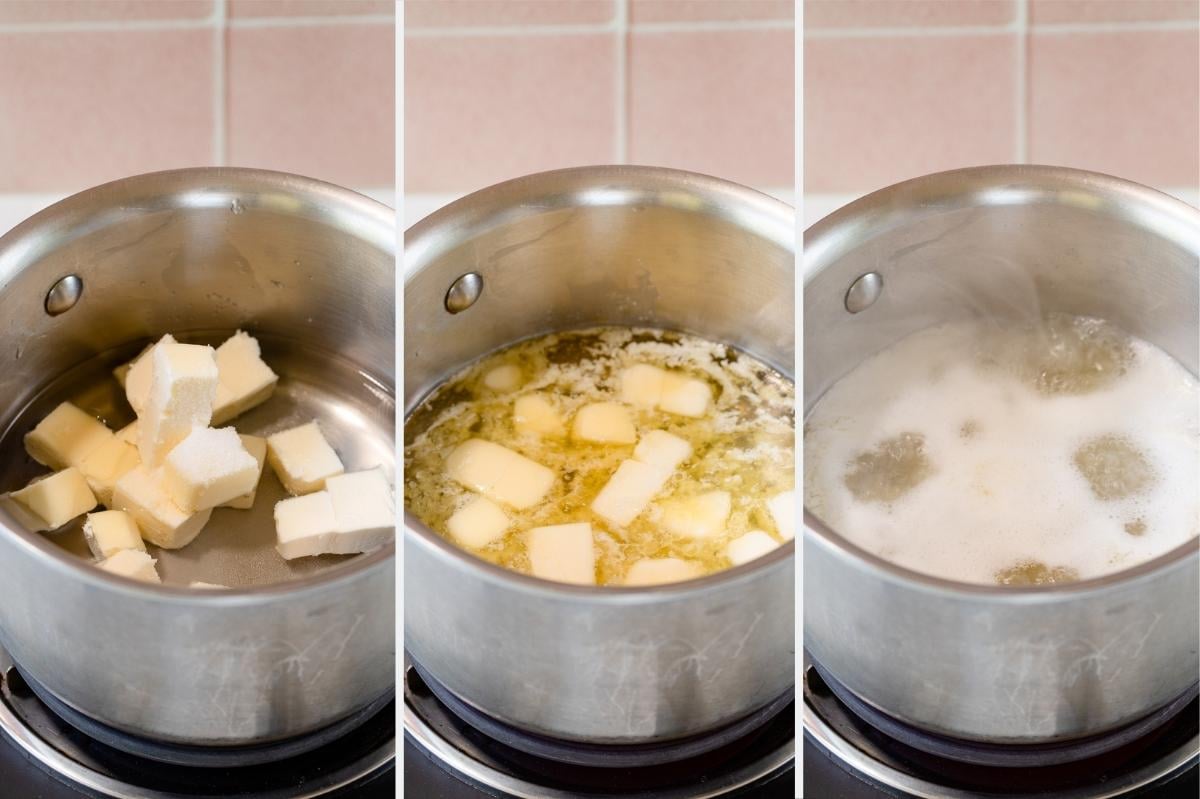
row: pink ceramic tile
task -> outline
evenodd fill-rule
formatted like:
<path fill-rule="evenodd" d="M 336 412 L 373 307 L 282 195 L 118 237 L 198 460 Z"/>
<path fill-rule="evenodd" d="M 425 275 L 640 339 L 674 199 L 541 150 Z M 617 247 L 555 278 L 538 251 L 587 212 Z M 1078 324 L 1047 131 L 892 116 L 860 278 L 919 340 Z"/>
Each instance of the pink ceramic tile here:
<path fill-rule="evenodd" d="M 213 156 L 213 34 L 206 30 L 127 31 L 0 34 L 0 184 L 0 191 L 41 192 L 73 191 L 131 174 L 177 167 L 211 164 Z"/>
<path fill-rule="evenodd" d="M 1195 20 L 1200 18 L 1200 3 L 1195 0 L 1030 0 L 1030 21 L 1036 24 L 1184 20 Z"/>
<path fill-rule="evenodd" d="M 1015 13 L 1014 0 L 805 0 L 804 23 L 806 29 L 944 26 L 987 25 L 1003 25 L 1012 21 Z"/>
<path fill-rule="evenodd" d="M 232 18 L 263 18 L 325 16 L 394 15 L 395 6 L 392 0 L 228 0 L 228 15 Z"/>
<path fill-rule="evenodd" d="M 795 6 L 793 0 L 630 0 L 629 12 L 631 21 L 635 23 L 690 21 L 794 20 Z"/>
<path fill-rule="evenodd" d="M 1030 156 L 1032 161 L 1092 169 L 1160 187 L 1195 186 L 1200 172 L 1200 43 L 1195 32 L 1184 31 L 1074 34 L 1034 34 L 1030 40 Z"/>
<path fill-rule="evenodd" d="M 59 22 L 190 19 L 210 17 L 213 10 L 213 0 L 3 0 L 0 4 L 0 23 L 7 24 Z"/>
<path fill-rule="evenodd" d="M 614 0 L 483 0 L 408 0 L 405 4 L 405 28 L 493 26 L 568 24 L 603 24 L 613 20 Z"/>
<path fill-rule="evenodd" d="M 927 173 L 972 165 L 1012 162 L 1016 152 L 1015 35 L 960 36 L 809 39 L 805 43 L 804 179 L 806 192 L 855 192 L 871 190 Z"/>
<path fill-rule="evenodd" d="M 446 192 L 471 190 L 528 173 L 567 166 L 613 162 L 615 152 L 615 37 L 610 34 L 582 34 L 569 36 L 413 37 L 405 41 L 405 190 L 409 192 Z"/>
<path fill-rule="evenodd" d="M 232 29 L 228 36 L 228 112 L 227 121 L 229 162 L 234 165 L 261 167 L 298 173 L 357 188 L 388 187 L 394 183 L 395 149 L 394 28 L 389 23 L 314 27 Z"/>
<path fill-rule="evenodd" d="M 793 186 L 794 178 L 794 42 L 792 30 L 744 30 L 679 33 L 634 32 L 630 38 L 629 158 L 634 163 L 683 168 L 765 188 Z"/>

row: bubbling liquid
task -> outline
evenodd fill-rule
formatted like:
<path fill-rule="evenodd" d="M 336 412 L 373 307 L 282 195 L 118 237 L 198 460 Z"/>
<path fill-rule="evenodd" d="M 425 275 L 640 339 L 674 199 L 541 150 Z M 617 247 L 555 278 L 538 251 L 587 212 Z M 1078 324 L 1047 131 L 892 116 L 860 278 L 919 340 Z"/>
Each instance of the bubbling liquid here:
<path fill-rule="evenodd" d="M 446 381 L 415 410 L 405 426 L 405 505 L 432 529 L 484 559 L 517 571 L 531 571 L 526 532 L 533 527 L 589 522 L 594 533 L 596 584 L 622 584 L 637 560 L 671 558 L 686 561 L 698 576 L 730 567 L 728 543 L 754 530 L 766 531 L 778 543 L 785 542 L 766 508 L 767 500 L 794 487 L 794 386 L 786 378 L 743 352 L 688 335 L 647 329 L 600 328 L 559 333 L 522 342 L 482 359 Z M 589 506 L 622 462 L 632 456 L 633 444 L 598 444 L 523 430 L 514 421 L 515 403 L 522 397 L 548 397 L 567 422 L 586 404 L 621 401 L 620 376 L 623 368 L 645 363 L 706 382 L 713 397 L 707 412 L 697 418 L 628 406 L 639 438 L 657 429 L 688 441 L 692 450 L 648 508 L 627 525 L 617 525 L 597 515 Z M 464 545 L 448 533 L 448 519 L 472 500 L 472 492 L 455 482 L 447 473 L 447 455 L 471 437 L 503 445 L 549 468 L 556 478 L 547 498 L 525 509 L 505 508 L 513 526 L 501 537 L 475 549 Z M 728 491 L 733 503 L 721 533 L 695 538 L 670 534 L 659 515 L 664 502 L 713 490 Z M 488 387 L 487 375 L 510 368 L 520 386 L 503 392 Z"/>
<path fill-rule="evenodd" d="M 917 332 L 869 359 L 834 384 L 813 409 L 805 424 L 805 505 L 834 530 L 870 552 L 910 569 L 958 581 L 1018 586 L 1068 582 L 1114 572 L 1154 558 L 1200 534 L 1200 388 L 1195 377 L 1164 352 L 1100 319 L 1053 315 L 1041 325 L 1000 329 L 980 322 L 953 323 Z"/>

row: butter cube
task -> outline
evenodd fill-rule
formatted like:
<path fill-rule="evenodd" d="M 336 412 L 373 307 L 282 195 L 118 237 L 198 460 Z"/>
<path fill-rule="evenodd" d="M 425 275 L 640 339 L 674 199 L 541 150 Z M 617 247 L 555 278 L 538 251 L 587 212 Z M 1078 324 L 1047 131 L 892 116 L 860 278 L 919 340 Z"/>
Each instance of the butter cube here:
<path fill-rule="evenodd" d="M 141 462 L 137 447 L 116 435 L 112 435 L 84 459 L 80 468 L 99 502 L 107 507 L 111 506 L 113 493 L 117 481 Z"/>
<path fill-rule="evenodd" d="M 149 467 L 159 467 L 171 449 L 191 433 L 192 429 L 208 427 L 217 388 L 217 368 L 212 347 L 164 342 L 155 346 L 151 353 L 151 388 L 144 411 L 139 418 L 139 453 L 143 464 Z"/>
<path fill-rule="evenodd" d="M 25 436 L 24 443 L 29 455 L 38 462 L 56 471 L 79 466 L 88 455 L 112 437 L 112 433 L 102 422 L 67 401 L 59 405 Z"/>
<path fill-rule="evenodd" d="M 532 528 L 527 533 L 527 547 L 533 575 L 543 579 L 576 584 L 595 584 L 595 555 L 591 525 L 587 523 L 573 523 Z"/>
<path fill-rule="evenodd" d="M 286 559 L 325 554 L 349 554 L 368 551 L 381 547 L 394 538 L 395 522 L 390 485 L 380 468 L 334 476 L 328 478 L 326 490 L 284 500 L 276 504 L 275 513 L 278 552 Z"/>
<path fill-rule="evenodd" d="M 703 416 L 707 410 L 711 397 L 711 390 L 706 382 L 674 373 L 668 372 L 664 378 L 659 408 L 670 413 L 696 418 Z"/>
<path fill-rule="evenodd" d="M 447 530 L 453 538 L 466 547 L 473 549 L 480 549 L 501 538 L 511 525 L 511 521 L 501 508 L 486 497 L 476 496 L 452 514 L 447 522 Z"/>
<path fill-rule="evenodd" d="M 237 509 L 249 509 L 253 507 L 255 501 L 258 485 L 260 484 L 267 453 L 267 442 L 265 438 L 248 435 L 241 435 L 240 438 L 243 446 L 250 455 L 255 458 L 257 465 L 257 476 L 254 481 L 254 485 L 249 492 L 220 506 Z"/>
<path fill-rule="evenodd" d="M 760 557 L 777 548 L 780 544 L 765 532 L 760 530 L 753 530 L 730 541 L 725 548 L 725 554 L 734 565 L 740 565 Z"/>
<path fill-rule="evenodd" d="M 663 502 L 661 506 L 663 528 L 676 535 L 698 538 L 707 538 L 722 535 L 732 508 L 731 494 L 724 491 L 711 491 L 702 494 Z"/>
<path fill-rule="evenodd" d="M 514 425 L 518 431 L 528 432 L 547 437 L 560 437 L 565 435 L 565 426 L 562 416 L 551 402 L 541 395 L 532 394 L 520 397 L 514 402 L 513 413 Z"/>
<path fill-rule="evenodd" d="M 671 472 L 636 460 L 626 460 L 621 463 L 591 504 L 591 509 L 600 517 L 617 526 L 625 526 L 631 523 L 645 508 L 671 477 Z"/>
<path fill-rule="evenodd" d="M 624 583 L 627 586 L 640 586 L 672 583 L 696 578 L 702 575 L 702 569 L 695 563 L 672 557 L 664 558 L 647 558 L 639 560 L 632 565 L 626 575 Z"/>
<path fill-rule="evenodd" d="M 776 495 L 767 501 L 767 508 L 775 524 L 777 533 L 786 540 L 794 540 L 795 532 L 795 494 L 793 489 Z"/>
<path fill-rule="evenodd" d="M 219 346 L 215 354 L 218 371 L 218 384 L 211 420 L 212 426 L 219 426 L 267 400 L 273 394 L 279 378 L 261 358 L 261 349 L 258 341 L 243 331 L 238 332 Z"/>
<path fill-rule="evenodd" d="M 337 528 L 332 500 L 328 492 L 324 490 L 282 500 L 275 505 L 274 513 L 277 535 L 277 550 L 285 560 L 321 554 Z"/>
<path fill-rule="evenodd" d="M 609 402 L 587 404 L 576 412 L 572 428 L 572 438 L 599 443 L 632 444 L 637 441 L 637 433 L 628 410 L 624 406 Z"/>
<path fill-rule="evenodd" d="M 267 437 L 268 461 L 284 486 L 290 493 L 297 496 L 317 491 L 325 487 L 327 478 L 344 473 L 344 467 L 337 454 L 325 439 L 317 423 L 314 421 Z"/>
<path fill-rule="evenodd" d="M 70 467 L 43 478 L 36 479 L 24 488 L 11 493 L 8 497 L 35 518 L 21 520 L 38 522 L 31 528 L 37 531 L 49 531 L 58 529 L 72 520 L 96 507 L 97 501 L 84 476 L 77 468 Z"/>
<path fill-rule="evenodd" d="M 499 393 L 506 393 L 516 390 L 522 383 L 522 373 L 517 366 L 510 364 L 505 364 L 492 369 L 483 377 L 483 382 L 486 387 Z"/>
<path fill-rule="evenodd" d="M 85 538 L 94 557 L 101 561 L 122 550 L 132 550 L 145 551 L 145 545 L 133 517 L 122 511 L 104 511 L 87 514 L 83 528 Z"/>
<path fill-rule="evenodd" d="M 157 561 L 144 551 L 124 549 L 118 551 L 109 557 L 99 562 L 97 566 L 105 571 L 135 580 L 154 583 L 161 583 L 161 579 L 157 573 L 155 567 Z"/>
<path fill-rule="evenodd" d="M 373 469 L 333 476 L 328 479 L 326 488 L 332 501 L 336 525 L 336 534 L 327 551 L 336 554 L 347 554 L 368 551 L 379 548 L 395 537 L 395 513 L 390 485 L 381 467 Z"/>
<path fill-rule="evenodd" d="M 114 375 L 125 390 L 127 401 L 139 417 L 144 411 L 151 391 L 153 359 L 151 355 L 156 346 L 162 343 L 177 343 L 169 333 L 157 342 L 148 346 L 131 362 L 114 370 Z"/>
<path fill-rule="evenodd" d="M 645 434 L 634 449 L 633 458 L 641 462 L 671 472 L 692 454 L 692 447 L 689 442 L 679 437 L 661 430 L 654 430 Z"/>
<path fill-rule="evenodd" d="M 172 501 L 163 484 L 161 473 L 149 469 L 143 464 L 134 469 L 118 480 L 113 496 L 114 509 L 125 511 L 133 517 L 144 540 L 166 549 L 178 549 L 190 543 L 209 521 L 212 511 L 208 509 L 191 514 L 185 512 Z"/>
<path fill-rule="evenodd" d="M 228 586 L 200 581 L 192 581 L 188 587 L 193 589 L 212 590 L 227 590 Z"/>
<path fill-rule="evenodd" d="M 493 500 L 518 509 L 530 507 L 540 501 L 552 487 L 556 476 L 552 470 L 510 449 L 486 440 L 474 438 L 462 443 L 453 450 L 446 460 L 447 473 L 456 482 Z"/>
<path fill-rule="evenodd" d="M 661 400 L 663 388 L 663 383 L 667 373 L 663 369 L 647 364 L 639 364 L 625 368 L 620 375 L 621 399 L 625 402 L 642 408 L 656 408 Z"/>
<path fill-rule="evenodd" d="M 256 459 L 245 449 L 234 427 L 221 428 L 196 428 L 169 453 L 162 470 L 164 486 L 173 503 L 186 513 L 212 508 L 245 495 L 257 485 L 259 469 Z"/>

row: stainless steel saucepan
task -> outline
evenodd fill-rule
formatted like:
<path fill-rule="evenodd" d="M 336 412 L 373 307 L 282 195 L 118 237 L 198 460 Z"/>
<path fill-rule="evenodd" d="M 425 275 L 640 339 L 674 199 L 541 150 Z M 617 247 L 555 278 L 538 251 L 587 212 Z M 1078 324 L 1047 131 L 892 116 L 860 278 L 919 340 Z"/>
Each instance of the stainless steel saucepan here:
<path fill-rule="evenodd" d="M 282 377 L 274 399 L 233 422 L 244 433 L 265 433 L 316 417 L 349 468 L 394 467 L 394 216 L 390 209 L 346 190 L 306 178 L 255 170 L 211 168 L 149 174 L 108 184 L 68 198 L 31 218 L 0 239 L 0 491 L 13 490 L 43 470 L 26 457 L 21 437 L 61 400 L 72 400 L 116 428 L 133 417 L 109 370 L 164 334 L 216 343 L 241 327 L 261 338 L 265 358 Z M 196 542 L 176 552 L 153 549 L 165 586 L 137 583 L 97 570 L 77 556 L 86 550 L 77 527 L 52 536 L 27 532 L 0 511 L 0 643 L 45 699 L 86 727 L 175 747 L 241 751 L 318 739 L 387 702 L 394 685 L 394 547 L 359 557 L 283 561 L 274 550 L 273 503 L 285 494 L 268 469 L 252 511 L 218 509 Z M 234 590 L 205 592 L 186 588 L 191 580 L 225 584 Z"/>
<path fill-rule="evenodd" d="M 834 382 L 868 357 L 910 332 L 962 317 L 1055 311 L 1102 317 L 1161 348 L 1196 374 L 1200 344 L 1200 212 L 1158 192 L 1108 176 L 1054 167 L 996 166 L 942 173 L 898 184 L 853 203 L 816 224 L 805 234 L 804 399 L 806 413 Z M 1109 732 L 1142 719 L 1193 691 L 1197 678 L 1198 564 L 1196 539 L 1135 569 L 1072 584 L 1018 589 L 960 584 L 899 568 L 857 547 L 805 512 L 805 647 L 821 667 L 863 701 L 897 720 L 940 734 L 989 743 L 1020 744 L 1072 741 Z"/>
<path fill-rule="evenodd" d="M 480 191 L 434 214 L 408 230 L 405 247 L 405 409 L 410 412 L 428 392 L 465 364 L 503 346 L 544 332 L 604 324 L 650 326 L 685 331 L 744 349 L 791 377 L 794 357 L 794 216 L 790 206 L 715 178 L 662 169 L 614 166 L 572 169 L 529 176 Z M 735 723 L 786 696 L 794 683 L 794 545 L 790 543 L 758 561 L 692 582 L 648 588 L 597 588 L 547 582 L 493 566 L 454 546 L 405 513 L 405 645 L 412 658 L 455 697 L 495 721 L 555 739 L 592 744 L 637 745 L 683 739 Z"/>

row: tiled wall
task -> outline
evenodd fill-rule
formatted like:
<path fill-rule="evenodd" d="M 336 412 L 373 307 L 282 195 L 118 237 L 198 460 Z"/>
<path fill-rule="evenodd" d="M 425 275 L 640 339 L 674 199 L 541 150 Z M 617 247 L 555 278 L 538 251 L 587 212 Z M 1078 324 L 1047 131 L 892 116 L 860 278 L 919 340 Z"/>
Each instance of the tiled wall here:
<path fill-rule="evenodd" d="M 1099 170 L 1166 189 L 1194 189 L 1200 180 L 1200 5 L 1196 0 L 805 0 L 804 184 L 806 192 L 860 193 L 925 173 L 962 166 L 1010 162 L 1046 163 Z"/>
<path fill-rule="evenodd" d="M 261 167 L 302 173 L 358 188 L 387 188 L 394 182 L 394 7 L 391 0 L 0 0 L 0 192 L 66 193 L 130 174 L 176 167 L 220 164 Z"/>
<path fill-rule="evenodd" d="M 409 0 L 405 4 L 405 192 L 460 193 L 531 172 L 573 165 L 628 162 L 690 169 L 765 188 L 792 187 L 794 179 L 794 5 L 792 0 Z"/>

